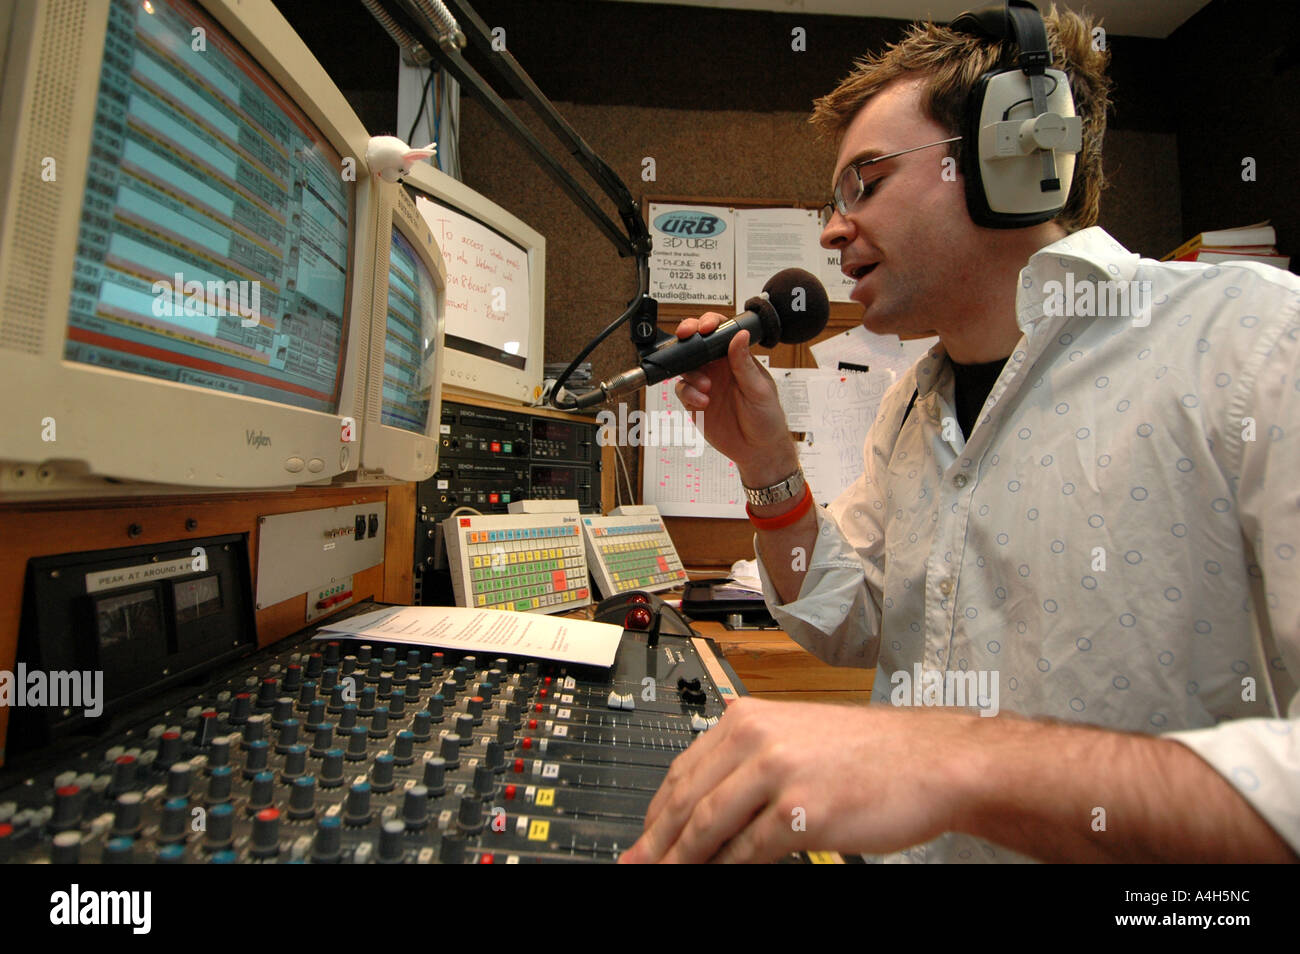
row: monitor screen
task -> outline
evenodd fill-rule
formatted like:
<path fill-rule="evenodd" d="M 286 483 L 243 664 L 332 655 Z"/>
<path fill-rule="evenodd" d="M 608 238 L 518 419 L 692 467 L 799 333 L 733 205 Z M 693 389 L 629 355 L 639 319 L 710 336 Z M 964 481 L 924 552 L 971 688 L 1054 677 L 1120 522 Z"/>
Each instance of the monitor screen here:
<path fill-rule="evenodd" d="M 342 174 L 343 158 L 261 66 L 199 9 L 180 0 L 113 1 L 90 138 L 92 143 L 74 262 L 75 273 L 64 354 L 66 360 L 329 413 L 337 411 L 343 363 L 354 183 Z"/>
<path fill-rule="evenodd" d="M 428 434 L 431 390 L 437 380 L 438 336 L 438 290 L 428 269 L 408 239 L 394 226 L 389 259 L 388 303 L 383 368 L 381 423 L 419 434 Z"/>
<path fill-rule="evenodd" d="M 532 315 L 528 250 L 476 218 L 417 194 L 416 203 L 444 254 L 448 273 L 446 312 L 446 347 L 521 371 L 527 366 Z"/>

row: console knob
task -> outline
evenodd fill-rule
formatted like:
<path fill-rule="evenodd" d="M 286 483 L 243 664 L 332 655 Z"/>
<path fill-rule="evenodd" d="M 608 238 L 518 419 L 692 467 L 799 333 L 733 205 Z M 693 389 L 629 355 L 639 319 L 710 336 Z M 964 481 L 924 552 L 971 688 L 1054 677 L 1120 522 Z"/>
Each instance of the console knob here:
<path fill-rule="evenodd" d="M 367 824 L 371 817 L 371 786 L 366 780 L 354 782 L 349 791 L 344 808 L 344 821 L 351 826 L 359 826 Z"/>
<path fill-rule="evenodd" d="M 474 716 L 468 713 L 460 714 L 456 717 L 456 731 L 462 740 L 462 744 L 467 745 L 472 741 L 473 728 L 475 724 Z"/>
<path fill-rule="evenodd" d="M 281 727 L 286 721 L 292 719 L 293 703 L 293 698 L 286 696 L 280 696 L 274 702 L 272 706 L 272 716 L 271 721 L 273 726 L 277 728 Z"/>
<path fill-rule="evenodd" d="M 349 730 L 356 726 L 359 713 L 359 709 L 357 705 L 349 702 L 342 706 L 339 719 L 338 726 L 340 730 L 348 729 Z"/>
<path fill-rule="evenodd" d="M 124 754 L 117 757 L 113 763 L 111 780 L 109 786 L 110 793 L 115 794 L 125 791 L 134 784 L 136 773 L 136 758 L 131 755 Z"/>
<path fill-rule="evenodd" d="M 268 767 L 269 759 L 270 743 L 263 739 L 254 742 L 248 746 L 243 773 L 245 778 L 250 778 Z"/>
<path fill-rule="evenodd" d="M 272 805 L 274 797 L 274 775 L 269 771 L 260 771 L 253 777 L 247 810 L 251 812 L 255 812 Z"/>
<path fill-rule="evenodd" d="M 429 713 L 433 722 L 441 722 L 443 718 L 445 698 L 440 692 L 431 696 L 426 704 L 426 709 Z"/>
<path fill-rule="evenodd" d="M 223 803 L 215 806 L 207 812 L 207 826 L 205 836 L 205 849 L 211 851 L 229 847 L 233 840 L 233 809 L 229 803 Z"/>
<path fill-rule="evenodd" d="M 378 863 L 399 863 L 405 855 L 402 837 L 407 827 L 401 820 L 391 819 L 384 822 L 381 829 L 379 844 Z"/>
<path fill-rule="evenodd" d="M 64 831 L 55 835 L 52 840 L 51 855 L 51 863 L 58 864 L 79 864 L 80 858 L 82 835 L 76 831 Z"/>
<path fill-rule="evenodd" d="M 333 747 L 333 739 L 334 733 L 332 724 L 325 723 L 316 726 L 311 750 L 311 754 L 316 757 L 320 757 L 328 750 Z"/>
<path fill-rule="evenodd" d="M 427 709 L 416 712 L 413 718 L 412 723 L 411 731 L 415 740 L 421 742 L 428 741 L 431 736 L 432 715 Z"/>
<path fill-rule="evenodd" d="M 269 708 L 273 706 L 278 696 L 278 687 L 277 680 L 273 677 L 264 677 L 260 684 L 256 704 L 258 708 Z"/>
<path fill-rule="evenodd" d="M 290 818 L 299 820 L 308 818 L 315 814 L 315 805 L 316 785 L 315 778 L 310 775 L 305 775 L 295 780 L 291 788 L 289 809 L 288 813 Z"/>
<path fill-rule="evenodd" d="M 207 801 L 211 804 L 216 804 L 228 802 L 232 794 L 232 769 L 228 766 L 219 766 L 212 770 L 209 781 Z"/>
<path fill-rule="evenodd" d="M 298 744 L 290 747 L 286 755 L 284 766 L 281 774 L 281 778 L 287 785 L 306 774 L 307 746 Z"/>
<path fill-rule="evenodd" d="M 380 739 L 385 738 L 388 734 L 388 723 L 390 711 L 387 705 L 380 705 L 375 708 L 371 720 L 369 735 L 371 738 Z"/>
<path fill-rule="evenodd" d="M 135 838 L 141 827 L 142 805 L 142 795 L 138 792 L 129 792 L 121 795 L 117 798 L 112 835 Z"/>
<path fill-rule="evenodd" d="M 331 748 L 324 753 L 320 774 L 320 784 L 322 788 L 334 788 L 342 785 L 344 778 L 344 751 L 340 748 Z"/>
<path fill-rule="evenodd" d="M 155 764 L 164 769 L 169 768 L 181 758 L 182 742 L 180 732 L 173 730 L 163 732 L 159 739 L 157 760 Z"/>
<path fill-rule="evenodd" d="M 341 850 L 341 838 L 342 824 L 337 816 L 325 816 L 318 821 L 317 828 L 313 841 L 311 856 L 313 863 L 323 864 L 336 863 L 340 860 Z"/>
<path fill-rule="evenodd" d="M 440 747 L 440 754 L 450 768 L 456 768 L 459 764 L 460 738 L 456 733 L 451 733 L 441 738 Z"/>
<path fill-rule="evenodd" d="M 180 762 L 171 766 L 167 774 L 166 792 L 167 798 L 175 797 L 188 798 L 191 790 L 191 783 L 192 771 L 189 762 Z"/>
<path fill-rule="evenodd" d="M 266 730 L 267 718 L 265 714 L 250 717 L 244 725 L 243 732 L 243 747 L 248 748 L 250 744 L 266 738 Z"/>
<path fill-rule="evenodd" d="M 478 833 L 484 828 L 483 807 L 482 802 L 475 796 L 467 794 L 461 798 L 458 815 L 458 827 L 463 831 L 469 833 Z"/>
<path fill-rule="evenodd" d="M 505 769 L 505 748 L 498 740 L 490 740 L 487 742 L 485 764 L 493 773 L 503 773 Z"/>
<path fill-rule="evenodd" d="M 77 784 L 67 784 L 55 789 L 55 798 L 54 811 L 49 824 L 51 831 L 60 832 L 76 827 L 79 823 L 83 809 L 83 800 L 82 789 Z"/>
<path fill-rule="evenodd" d="M 420 830 L 426 827 L 428 823 L 428 813 L 429 791 L 424 785 L 416 785 L 406 790 L 403 803 L 402 817 L 408 830 Z"/>
<path fill-rule="evenodd" d="M 443 758 L 434 756 L 425 761 L 424 768 L 423 784 L 434 797 L 445 794 L 445 775 L 447 764 Z"/>
<path fill-rule="evenodd" d="M 229 765 L 230 747 L 230 737 L 225 737 L 213 738 L 209 751 L 207 762 L 207 769 L 209 773 L 216 768 Z"/>
<path fill-rule="evenodd" d="M 371 771 L 371 784 L 374 791 L 384 793 L 391 791 L 395 787 L 394 776 L 394 757 L 387 753 L 382 753 L 374 759 Z"/>
<path fill-rule="evenodd" d="M 354 727 L 347 730 L 348 736 L 348 743 L 345 758 L 349 761 L 359 761 L 365 759 L 367 755 L 367 736 L 365 730 L 359 727 Z M 341 737 L 345 730 L 340 730 Z"/>
<path fill-rule="evenodd" d="M 301 724 L 296 718 L 289 718 L 281 724 L 278 740 L 276 746 L 276 751 L 281 754 L 286 754 L 291 747 L 298 743 Z"/>
<path fill-rule="evenodd" d="M 411 765 L 414 760 L 414 746 L 415 738 L 413 733 L 408 730 L 402 730 L 397 735 L 394 742 L 393 753 L 394 762 L 399 765 Z"/>
<path fill-rule="evenodd" d="M 252 839 L 251 854 L 256 857 L 265 858 L 272 857 L 279 853 L 279 829 L 280 813 L 275 807 L 269 807 L 259 810 L 254 818 Z"/>
<path fill-rule="evenodd" d="M 318 727 L 326 722 L 326 704 L 324 700 L 320 699 L 315 699 L 308 707 L 308 713 L 306 719 L 307 726 L 310 728 Z"/>

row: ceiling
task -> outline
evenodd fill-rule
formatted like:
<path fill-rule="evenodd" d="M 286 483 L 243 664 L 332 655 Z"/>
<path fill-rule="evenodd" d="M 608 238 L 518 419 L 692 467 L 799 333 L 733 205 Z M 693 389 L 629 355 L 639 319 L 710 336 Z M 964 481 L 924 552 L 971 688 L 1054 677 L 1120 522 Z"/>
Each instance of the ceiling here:
<path fill-rule="evenodd" d="M 950 21 L 963 11 L 990 6 L 990 0 L 605 0 L 611 2 L 671 3 L 681 5 L 800 14 L 822 14 L 911 20 L 927 18 L 942 22 Z M 1109 34 L 1164 39 L 1210 0 L 1057 0 L 1057 5 L 1081 12 L 1086 10 L 1101 21 Z M 1050 0 L 1038 0 L 1037 6 L 1045 11 Z"/>

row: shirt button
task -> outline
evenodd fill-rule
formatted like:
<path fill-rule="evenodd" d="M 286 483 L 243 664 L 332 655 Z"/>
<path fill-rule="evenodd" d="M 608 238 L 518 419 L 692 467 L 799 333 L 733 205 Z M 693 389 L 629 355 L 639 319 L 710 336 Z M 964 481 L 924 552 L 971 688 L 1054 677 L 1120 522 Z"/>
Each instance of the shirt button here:
<path fill-rule="evenodd" d="M 958 488 L 964 488 L 969 480 L 965 474 L 957 474 L 954 478 L 954 485 Z"/>
<path fill-rule="evenodd" d="M 939 589 L 944 596 L 950 595 L 952 588 L 952 583 L 950 579 L 945 579 L 939 583 Z"/>

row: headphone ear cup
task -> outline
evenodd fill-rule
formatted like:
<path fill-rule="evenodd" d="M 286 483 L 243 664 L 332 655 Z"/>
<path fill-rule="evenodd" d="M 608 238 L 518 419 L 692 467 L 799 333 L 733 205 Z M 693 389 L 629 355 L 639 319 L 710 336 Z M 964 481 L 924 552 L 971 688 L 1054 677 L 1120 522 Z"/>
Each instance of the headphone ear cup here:
<path fill-rule="evenodd" d="M 960 166 L 964 181 L 964 188 L 968 212 L 973 222 L 979 226 L 989 228 L 999 227 L 996 223 L 997 218 L 990 207 L 979 160 L 979 128 L 989 81 L 1001 72 L 996 70 L 982 74 L 971 91 L 964 119 L 962 134 Z"/>
<path fill-rule="evenodd" d="M 1002 143 L 982 142 L 983 138 L 993 135 L 992 127 L 1015 109 L 1021 118 L 1030 98 L 1029 81 L 1021 70 L 1012 69 L 986 72 L 973 87 L 963 129 L 962 163 L 968 211 L 973 222 L 981 227 L 1006 229 L 1027 227 L 1047 222 L 1059 214 L 1068 201 L 1076 159 L 1075 153 L 1066 149 L 1055 150 L 1058 187 L 1047 192 L 1042 190 L 1041 153 L 1015 154 L 1015 143 L 1011 143 L 1012 152 L 988 161 L 981 161 L 982 148 L 995 149 Z M 1064 117 L 1075 117 L 1075 112 L 1066 74 L 1050 69 L 1046 76 L 1056 84 L 1047 99 L 1049 111 Z"/>

